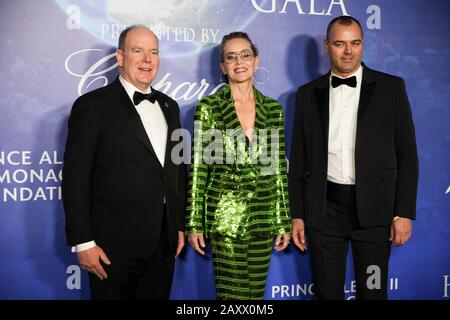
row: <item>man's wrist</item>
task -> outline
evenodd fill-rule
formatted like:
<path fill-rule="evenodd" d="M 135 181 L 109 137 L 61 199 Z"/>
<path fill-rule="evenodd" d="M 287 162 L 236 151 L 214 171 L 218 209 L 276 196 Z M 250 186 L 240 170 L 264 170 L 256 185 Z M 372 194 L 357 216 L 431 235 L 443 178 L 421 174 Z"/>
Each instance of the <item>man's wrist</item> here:
<path fill-rule="evenodd" d="M 76 245 L 71 248 L 71 250 L 73 253 L 77 253 L 88 250 L 96 246 L 96 244 L 94 240 L 90 241 Z"/>

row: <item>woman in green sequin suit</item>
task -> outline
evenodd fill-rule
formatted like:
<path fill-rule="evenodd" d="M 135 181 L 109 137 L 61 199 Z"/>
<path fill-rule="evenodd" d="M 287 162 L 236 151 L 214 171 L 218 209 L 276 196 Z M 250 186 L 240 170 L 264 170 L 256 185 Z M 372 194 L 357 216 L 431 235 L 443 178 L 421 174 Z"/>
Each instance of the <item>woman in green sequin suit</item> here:
<path fill-rule="evenodd" d="M 189 234 L 189 242 L 196 251 L 204 255 L 205 237 L 211 240 L 217 295 L 217 299 L 263 299 L 272 248 L 273 238 L 276 234 L 275 250 L 284 250 L 290 242 L 291 223 L 288 200 L 285 151 L 283 111 L 279 102 L 263 95 L 253 85 L 253 73 L 258 67 L 259 61 L 257 49 L 248 36 L 242 32 L 233 32 L 223 38 L 220 48 L 222 73 L 228 78 L 228 84 L 215 93 L 200 100 L 195 110 L 194 119 L 194 135 L 192 161 L 190 170 L 186 230 Z"/>

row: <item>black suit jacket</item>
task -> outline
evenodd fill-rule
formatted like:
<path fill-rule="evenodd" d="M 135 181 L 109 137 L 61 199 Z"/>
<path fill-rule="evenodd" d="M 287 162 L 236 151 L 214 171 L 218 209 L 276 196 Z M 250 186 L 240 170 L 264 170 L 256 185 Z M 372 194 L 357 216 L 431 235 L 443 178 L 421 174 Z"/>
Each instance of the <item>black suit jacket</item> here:
<path fill-rule="evenodd" d="M 110 258 L 139 258 L 149 256 L 159 244 L 162 231 L 166 233 L 170 250 L 175 253 L 179 230 L 183 230 L 185 203 L 185 165 L 176 165 L 171 160 L 171 149 L 178 142 L 170 140 L 172 131 L 180 127 L 179 110 L 176 102 L 157 90 L 157 100 L 164 114 L 168 127 L 167 141 L 164 168 L 159 162 L 141 121 L 140 117 L 120 81 L 117 79 L 107 86 L 88 93 L 75 100 L 68 122 L 68 133 L 64 158 L 62 190 L 64 207 L 66 215 L 66 233 L 69 246 L 93 240 L 101 247 Z M 164 214 L 166 214 L 166 229 L 161 231 Z M 166 210 L 164 210 L 164 196 L 166 200 Z"/>
<path fill-rule="evenodd" d="M 416 198 L 418 179 L 418 162 L 414 128 L 411 111 L 403 79 L 372 70 L 364 66 L 362 79 L 360 99 L 357 118 L 357 128 L 355 148 L 355 168 L 357 216 L 362 227 L 383 226 L 391 224 L 394 216 L 399 216 L 415 219 L 416 211 Z M 292 218 L 304 218 L 306 226 L 320 229 L 322 225 L 321 221 L 326 209 L 328 146 L 329 114 L 329 73 L 319 78 L 299 88 L 297 92 L 295 120 L 289 170 L 289 189 Z"/>

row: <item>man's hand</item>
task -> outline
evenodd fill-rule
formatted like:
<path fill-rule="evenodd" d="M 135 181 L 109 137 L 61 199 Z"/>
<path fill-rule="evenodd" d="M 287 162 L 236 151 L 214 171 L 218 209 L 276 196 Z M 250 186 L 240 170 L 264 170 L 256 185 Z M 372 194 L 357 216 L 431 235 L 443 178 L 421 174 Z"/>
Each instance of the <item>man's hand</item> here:
<path fill-rule="evenodd" d="M 102 280 L 107 278 L 107 274 L 100 263 L 100 258 L 105 264 L 110 265 L 111 263 L 107 256 L 104 252 L 98 245 L 94 247 L 77 253 L 80 266 L 90 272 L 96 275 L 100 279 Z"/>
<path fill-rule="evenodd" d="M 411 220 L 412 219 L 399 217 L 392 222 L 390 233 L 390 239 L 388 240 L 392 241 L 392 246 L 400 246 L 405 244 L 410 238 L 412 234 L 412 224 Z"/>
<path fill-rule="evenodd" d="M 293 231 L 292 235 L 294 243 L 302 252 L 306 250 L 307 250 L 307 244 L 305 236 L 305 228 L 303 219 L 297 218 L 293 219 L 292 218 Z"/>
<path fill-rule="evenodd" d="M 189 233 L 188 239 L 190 244 L 195 250 L 196 251 L 202 255 L 205 255 L 205 251 L 200 248 L 205 248 L 205 244 L 204 237 L 203 233 L 191 233 L 190 235 Z"/>
<path fill-rule="evenodd" d="M 179 257 L 178 256 L 182 250 L 185 245 L 185 236 L 183 231 L 178 231 L 178 241 L 176 253 L 175 257 Z"/>
<path fill-rule="evenodd" d="M 274 247 L 276 251 L 281 251 L 285 249 L 289 244 L 291 237 L 290 233 L 285 233 L 287 234 L 279 235 L 276 237 L 275 246 L 276 247 Z"/>

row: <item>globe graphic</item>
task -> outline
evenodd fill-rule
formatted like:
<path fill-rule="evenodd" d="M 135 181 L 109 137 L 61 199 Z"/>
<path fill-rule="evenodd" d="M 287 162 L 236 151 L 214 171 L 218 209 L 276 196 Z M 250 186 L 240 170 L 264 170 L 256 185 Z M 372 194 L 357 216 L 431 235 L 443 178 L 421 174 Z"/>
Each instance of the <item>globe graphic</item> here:
<path fill-rule="evenodd" d="M 97 1 L 85 0 L 55 0 L 68 16 L 76 9 L 80 14 L 80 27 L 85 30 L 103 42 L 115 47 L 117 46 L 118 35 L 126 26 L 138 24 L 146 25 L 156 33 L 159 39 L 161 55 L 166 56 L 180 56 L 192 54 L 212 47 L 219 43 L 224 35 L 230 32 L 243 30 L 253 19 L 258 13 L 251 1 L 233 0 L 105 0 Z M 263 6 L 266 1 L 257 1 L 258 5 Z"/>

